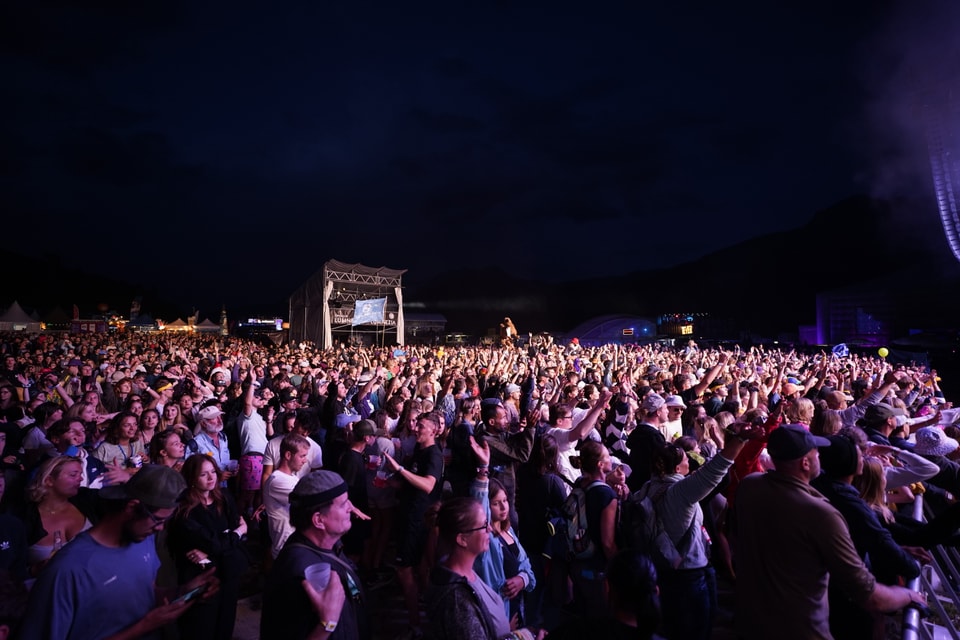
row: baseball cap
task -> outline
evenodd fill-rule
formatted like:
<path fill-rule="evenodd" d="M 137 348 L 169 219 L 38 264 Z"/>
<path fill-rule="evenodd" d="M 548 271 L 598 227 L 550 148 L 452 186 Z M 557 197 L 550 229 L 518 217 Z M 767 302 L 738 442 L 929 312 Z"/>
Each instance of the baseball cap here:
<path fill-rule="evenodd" d="M 861 422 L 867 425 L 881 423 L 892 417 L 905 415 L 904 411 L 886 404 L 880 403 L 868 406 L 864 414 L 862 419 L 858 421 L 858 425 Z"/>
<path fill-rule="evenodd" d="M 219 407 L 214 405 L 210 405 L 201 409 L 198 413 L 200 419 L 208 420 L 216 418 L 218 416 L 223 415 L 223 411 Z"/>
<path fill-rule="evenodd" d="M 353 434 L 358 437 L 371 436 L 375 435 L 376 431 L 376 425 L 371 419 L 363 419 L 353 425 Z"/>
<path fill-rule="evenodd" d="M 787 424 L 773 430 L 768 437 L 767 450 L 772 459 L 785 461 L 799 459 L 812 449 L 831 446 L 831 441 L 825 438 L 813 435 L 801 424 Z"/>
<path fill-rule="evenodd" d="M 343 413 L 337 415 L 335 419 L 335 427 L 339 429 L 345 428 L 352 423 L 360 421 L 363 418 L 358 414 Z"/>
<path fill-rule="evenodd" d="M 828 477 L 835 478 L 840 478 L 850 475 L 856 474 L 858 458 L 856 443 L 850 438 L 844 435 L 834 435 L 828 437 L 830 445 L 821 452 L 820 457 L 821 468 Z"/>
<path fill-rule="evenodd" d="M 149 464 L 144 466 L 125 483 L 109 485 L 101 489 L 99 494 L 102 499 L 109 500 L 131 500 L 135 499 L 146 506 L 155 509 L 170 509 L 176 507 L 181 494 L 186 490 L 187 486 L 186 482 L 182 475 L 171 468 L 164 465 L 155 465 Z"/>

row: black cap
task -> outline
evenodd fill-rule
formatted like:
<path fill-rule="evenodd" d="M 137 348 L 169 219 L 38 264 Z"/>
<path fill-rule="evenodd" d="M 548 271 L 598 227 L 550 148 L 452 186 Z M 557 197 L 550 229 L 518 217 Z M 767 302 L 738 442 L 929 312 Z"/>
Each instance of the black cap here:
<path fill-rule="evenodd" d="M 811 450 L 815 448 L 829 447 L 832 443 L 828 439 L 813 435 L 801 424 L 787 424 L 779 427 L 771 432 L 768 438 L 767 447 L 768 452 L 772 459 L 785 461 L 798 459 L 805 455 Z"/>

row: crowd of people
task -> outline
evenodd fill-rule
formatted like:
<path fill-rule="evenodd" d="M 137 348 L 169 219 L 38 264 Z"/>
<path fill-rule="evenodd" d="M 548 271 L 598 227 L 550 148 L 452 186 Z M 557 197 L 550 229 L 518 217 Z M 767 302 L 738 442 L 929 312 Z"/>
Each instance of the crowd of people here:
<path fill-rule="evenodd" d="M 587 630 L 621 638 L 709 638 L 717 611 L 717 571 L 736 586 L 736 630 L 745 638 L 870 638 L 885 623 L 883 614 L 925 604 L 925 595 L 897 585 L 918 574 L 932 545 L 960 543 L 960 448 L 957 410 L 944 398 L 936 371 L 873 356 L 775 350 L 649 345 L 516 344 L 513 336 L 494 346 L 267 346 L 235 337 L 122 333 L 101 335 L 0 335 L 0 570 L 0 632 L 23 638 L 232 638 L 242 578 L 255 566 L 263 570 L 261 637 L 370 639 L 377 631 L 369 593 L 394 580 L 402 589 L 411 636 L 443 640 L 580 637 Z M 936 517 L 921 525 L 897 509 L 922 490 Z M 317 566 L 326 567 L 327 582 L 308 580 Z M 251 558 L 253 535 L 265 557 Z M 656 535 L 637 536 L 638 521 Z"/>

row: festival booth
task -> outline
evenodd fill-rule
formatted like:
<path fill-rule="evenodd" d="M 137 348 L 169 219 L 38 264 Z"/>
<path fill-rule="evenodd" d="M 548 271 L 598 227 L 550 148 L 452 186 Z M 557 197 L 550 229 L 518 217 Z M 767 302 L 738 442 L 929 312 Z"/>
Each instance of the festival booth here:
<path fill-rule="evenodd" d="M 387 341 L 404 344 L 404 322 L 401 279 L 406 270 L 370 267 L 360 264 L 351 264 L 330 260 L 289 297 L 289 338 L 291 342 L 312 341 L 325 349 L 339 343 L 364 343 L 383 344 Z"/>

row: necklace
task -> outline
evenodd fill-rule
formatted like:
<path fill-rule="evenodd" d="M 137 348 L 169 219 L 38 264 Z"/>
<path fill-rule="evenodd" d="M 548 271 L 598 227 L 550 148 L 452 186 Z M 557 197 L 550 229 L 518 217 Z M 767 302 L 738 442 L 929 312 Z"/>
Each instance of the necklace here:
<path fill-rule="evenodd" d="M 50 515 L 55 515 L 67 508 L 69 503 L 64 503 L 66 504 L 61 504 L 55 507 L 44 506 L 44 511 Z"/>

